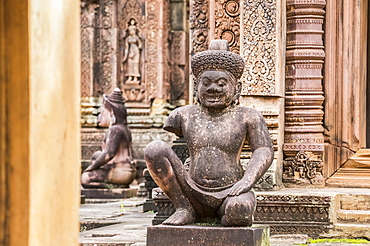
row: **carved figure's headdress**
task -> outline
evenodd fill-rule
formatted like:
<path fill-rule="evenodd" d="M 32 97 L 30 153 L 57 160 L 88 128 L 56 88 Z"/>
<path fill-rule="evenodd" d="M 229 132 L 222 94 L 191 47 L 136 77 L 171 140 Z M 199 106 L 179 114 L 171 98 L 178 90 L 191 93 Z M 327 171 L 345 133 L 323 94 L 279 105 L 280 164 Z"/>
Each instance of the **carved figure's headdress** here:
<path fill-rule="evenodd" d="M 228 42 L 227 40 L 211 40 L 209 50 L 197 53 L 192 57 L 191 62 L 191 66 L 193 74 L 197 77 L 205 70 L 225 70 L 231 72 L 237 81 L 241 77 L 244 69 L 244 62 L 241 56 L 233 52 L 229 51 Z"/>
<path fill-rule="evenodd" d="M 113 111 L 116 118 L 121 118 L 126 123 L 127 114 L 127 110 L 125 106 L 125 101 L 122 95 L 122 91 L 118 88 L 115 88 L 114 90 L 109 96 L 103 95 L 103 104 L 105 105 Z"/>

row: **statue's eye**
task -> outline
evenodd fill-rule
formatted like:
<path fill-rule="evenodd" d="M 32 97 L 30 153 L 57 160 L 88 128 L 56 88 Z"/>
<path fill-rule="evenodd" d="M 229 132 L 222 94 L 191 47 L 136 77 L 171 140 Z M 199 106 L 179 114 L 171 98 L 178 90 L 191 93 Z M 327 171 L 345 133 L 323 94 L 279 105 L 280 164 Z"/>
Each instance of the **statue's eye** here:
<path fill-rule="evenodd" d="M 217 82 L 218 86 L 222 87 L 226 86 L 227 82 L 225 79 L 222 79 L 218 80 L 218 84 Z"/>
<path fill-rule="evenodd" d="M 202 78 L 202 80 L 201 81 L 204 86 L 208 86 L 210 84 L 210 80 L 207 78 Z"/>

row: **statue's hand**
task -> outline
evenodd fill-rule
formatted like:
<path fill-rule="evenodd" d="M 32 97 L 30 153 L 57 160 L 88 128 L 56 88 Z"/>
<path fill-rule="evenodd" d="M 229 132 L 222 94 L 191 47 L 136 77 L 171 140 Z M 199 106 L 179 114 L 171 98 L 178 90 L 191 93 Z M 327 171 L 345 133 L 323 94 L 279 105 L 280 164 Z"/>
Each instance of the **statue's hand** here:
<path fill-rule="evenodd" d="M 237 196 L 243 193 L 247 193 L 248 192 L 251 190 L 251 186 L 245 180 L 241 180 L 234 184 L 234 185 L 231 189 L 229 193 L 229 196 Z"/>

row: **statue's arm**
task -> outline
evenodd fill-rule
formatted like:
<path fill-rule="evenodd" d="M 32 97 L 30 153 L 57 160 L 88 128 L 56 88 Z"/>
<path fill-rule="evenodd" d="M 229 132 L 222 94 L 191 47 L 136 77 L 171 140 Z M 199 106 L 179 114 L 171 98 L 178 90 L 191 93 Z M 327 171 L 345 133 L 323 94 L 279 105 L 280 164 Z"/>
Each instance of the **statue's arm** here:
<path fill-rule="evenodd" d="M 165 130 L 173 133 L 180 137 L 183 137 L 182 128 L 182 108 L 178 108 L 171 112 L 166 121 L 163 128 Z"/>
<path fill-rule="evenodd" d="M 84 170 L 87 171 L 91 171 L 95 169 L 97 169 L 106 164 L 116 155 L 118 149 L 120 138 L 120 133 L 115 129 L 111 129 L 107 132 L 105 148 L 93 163 Z"/>
<path fill-rule="evenodd" d="M 246 137 L 252 151 L 252 155 L 243 177 L 240 181 L 236 183 L 230 192 L 229 195 L 233 196 L 250 191 L 257 182 L 264 174 L 270 166 L 273 160 L 274 154 L 272 142 L 271 138 L 264 119 L 261 113 L 255 111 L 255 114 L 250 121 L 247 121 L 247 135 Z"/>

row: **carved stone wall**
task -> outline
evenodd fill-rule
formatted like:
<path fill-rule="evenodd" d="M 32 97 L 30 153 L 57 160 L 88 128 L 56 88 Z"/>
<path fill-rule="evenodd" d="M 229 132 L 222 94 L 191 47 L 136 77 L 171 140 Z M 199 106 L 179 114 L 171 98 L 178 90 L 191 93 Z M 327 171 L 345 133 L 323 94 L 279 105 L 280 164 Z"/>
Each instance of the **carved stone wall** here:
<path fill-rule="evenodd" d="M 285 158 L 283 180 L 286 186 L 301 185 L 324 185 L 324 180 L 322 174 L 322 157 L 324 149 L 323 128 L 322 124 L 323 118 L 323 105 L 324 98 L 322 84 L 322 70 L 325 56 L 323 42 L 323 29 L 325 0 L 287 0 L 287 27 L 286 76 L 285 130 L 284 149 Z"/>

